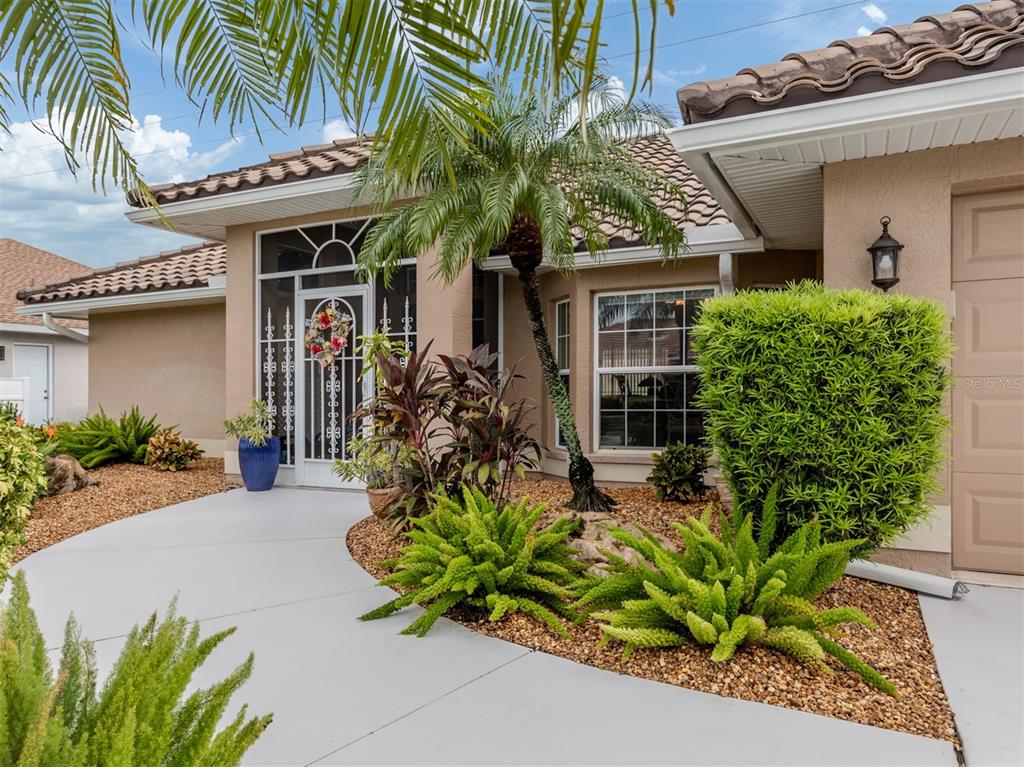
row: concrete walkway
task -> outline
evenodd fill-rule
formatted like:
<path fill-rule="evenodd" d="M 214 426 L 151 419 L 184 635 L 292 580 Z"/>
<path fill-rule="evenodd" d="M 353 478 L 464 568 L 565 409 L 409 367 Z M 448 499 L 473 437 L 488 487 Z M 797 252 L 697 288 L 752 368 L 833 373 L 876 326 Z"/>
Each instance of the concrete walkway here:
<path fill-rule="evenodd" d="M 22 563 L 47 642 L 59 647 L 66 616 L 73 608 L 86 636 L 95 639 L 102 674 L 115 659 L 126 631 L 179 594 L 179 612 L 202 621 L 205 633 L 235 625 L 239 629 L 209 660 L 198 681 L 208 685 L 255 651 L 255 672 L 234 703 L 248 702 L 252 712 L 274 711 L 276 720 L 248 754 L 248 765 L 405 764 L 771 764 L 956 765 L 952 748 L 943 742 L 610 673 L 483 636 L 442 619 L 426 639 L 399 636 L 411 613 L 371 623 L 357 622 L 356 617 L 388 597 L 348 555 L 344 533 L 368 510 L 361 494 L 278 488 L 267 493 L 248 494 L 240 490 L 208 497 L 111 524 L 37 553 Z"/>
<path fill-rule="evenodd" d="M 954 713 L 968 767 L 1024 766 L 1024 618 L 1024 590 L 971 585 L 968 595 L 955 601 L 921 595 L 920 600 L 923 616 L 933 646 L 939 672 Z"/>

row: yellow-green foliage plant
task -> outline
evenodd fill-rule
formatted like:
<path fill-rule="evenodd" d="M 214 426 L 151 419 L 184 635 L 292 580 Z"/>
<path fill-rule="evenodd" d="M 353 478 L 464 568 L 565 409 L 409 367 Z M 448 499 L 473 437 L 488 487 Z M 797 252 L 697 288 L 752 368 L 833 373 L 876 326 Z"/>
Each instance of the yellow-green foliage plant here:
<path fill-rule="evenodd" d="M 0 610 L 0 767 L 140 767 L 147 764 L 180 767 L 233 767 L 272 721 L 270 716 L 248 718 L 245 705 L 220 731 L 216 730 L 232 696 L 249 677 L 253 663 L 252 655 L 223 681 L 185 695 L 193 674 L 234 628 L 200 639 L 198 625 L 175 615 L 173 603 L 167 616 L 158 623 L 156 615 L 129 633 L 120 656 L 103 686 L 98 689 L 92 644 L 82 640 L 73 617 L 68 620 L 59 669 L 53 674 L 44 641 L 31 606 L 23 572 L 13 579 L 9 604 Z"/>
<path fill-rule="evenodd" d="M 185 470 L 191 462 L 202 458 L 203 452 L 194 441 L 183 439 L 180 433 L 169 430 L 160 430 L 149 439 L 147 452 L 146 463 L 154 468 L 164 471 L 178 471 Z"/>
<path fill-rule="evenodd" d="M 851 553 L 862 541 L 823 542 L 818 522 L 804 524 L 776 548 L 772 546 L 776 519 L 774 487 L 764 507 L 760 532 L 755 538 L 751 513 L 739 521 L 719 512 L 720 537 L 710 531 L 711 506 L 701 518 L 674 525 L 685 543 L 682 553 L 664 547 L 653 535 L 638 536 L 621 529 L 611 529 L 612 536 L 642 556 L 636 565 L 613 556 L 609 576 L 595 579 L 576 605 L 601 623 L 602 644 L 615 640 L 624 644 L 624 662 L 639 647 L 671 647 L 693 642 L 712 648 L 711 660 L 725 663 L 744 645 L 761 644 L 825 671 L 825 657 L 829 655 L 879 689 L 896 697 L 897 690 L 882 674 L 834 640 L 835 626 L 854 622 L 874 629 L 874 623 L 858 609 L 847 606 L 821 610 L 811 602 L 842 576 Z"/>
<path fill-rule="evenodd" d="M 546 507 L 542 504 L 532 505 L 525 499 L 516 504 L 507 504 L 500 510 L 478 489 L 463 488 L 462 499 L 438 495 L 429 514 L 412 520 L 413 528 L 406 534 L 412 543 L 403 548 L 400 558 L 383 564 L 394 572 L 380 583 L 400 587 L 405 593 L 361 617 L 362 621 L 382 618 L 414 603 L 427 609 L 401 633 L 424 636 L 440 616 L 463 603 L 485 611 L 492 623 L 518 611 L 541 621 L 562 637 L 568 634 L 558 615 L 576 617 L 566 605 L 572 600 L 582 566 L 572 556 L 566 540 L 576 523 L 566 516 L 543 528 L 537 524 Z"/>
<path fill-rule="evenodd" d="M 15 420 L 0 418 L 0 591 L 2 591 L 17 547 L 24 543 L 27 521 L 36 499 L 46 491 L 47 485 L 44 458 L 31 427 L 19 426 Z"/>
<path fill-rule="evenodd" d="M 936 302 L 904 295 L 852 290 L 832 290 L 808 281 L 781 291 L 744 291 L 705 302 L 695 332 L 702 378 L 698 404 L 707 410 L 707 431 L 740 512 L 755 514 L 773 482 L 780 481 L 778 542 L 811 518 L 819 519 L 826 540 L 865 539 L 854 555 L 861 556 L 889 542 L 930 513 L 928 500 L 944 455 L 942 440 L 949 427 L 943 408 L 949 377 L 947 369 L 951 347 L 945 310 Z"/>

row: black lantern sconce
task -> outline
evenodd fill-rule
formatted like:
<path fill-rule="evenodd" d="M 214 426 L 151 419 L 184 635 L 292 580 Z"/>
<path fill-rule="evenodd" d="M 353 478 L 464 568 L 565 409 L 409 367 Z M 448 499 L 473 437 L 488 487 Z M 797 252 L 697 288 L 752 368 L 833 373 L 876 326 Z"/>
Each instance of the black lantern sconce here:
<path fill-rule="evenodd" d="M 872 284 L 886 292 L 900 281 L 899 272 L 899 263 L 900 251 L 905 247 L 891 236 L 888 229 L 891 219 L 887 216 L 883 216 L 880 220 L 882 227 L 882 235 L 866 250 L 871 254 L 873 275 Z"/>

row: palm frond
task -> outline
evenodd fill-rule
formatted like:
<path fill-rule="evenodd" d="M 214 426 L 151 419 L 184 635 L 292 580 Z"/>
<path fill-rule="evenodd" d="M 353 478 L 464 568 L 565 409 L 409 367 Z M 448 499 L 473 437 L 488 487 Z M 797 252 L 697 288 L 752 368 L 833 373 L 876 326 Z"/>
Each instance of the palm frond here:
<path fill-rule="evenodd" d="M 63 145 L 69 167 L 76 172 L 83 161 L 89 166 L 94 187 L 105 188 L 108 178 L 120 187 L 143 186 L 137 164 L 125 145 L 123 134 L 131 128 L 132 118 L 129 107 L 129 79 L 121 57 L 119 37 L 111 0 L 10 0 L 6 3 L 0 33 L 0 51 L 13 54 L 18 95 L 28 108 L 36 109 L 40 101 L 45 107 L 48 130 Z"/>

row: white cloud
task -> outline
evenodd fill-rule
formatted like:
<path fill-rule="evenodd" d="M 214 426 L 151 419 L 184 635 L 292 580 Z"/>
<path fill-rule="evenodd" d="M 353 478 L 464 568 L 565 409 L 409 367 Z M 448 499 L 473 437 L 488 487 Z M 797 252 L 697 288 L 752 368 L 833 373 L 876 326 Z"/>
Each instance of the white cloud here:
<path fill-rule="evenodd" d="M 881 24 L 885 23 L 887 20 L 887 14 L 879 7 L 873 3 L 869 3 L 861 7 L 861 9 L 866 16 L 874 22 Z"/>
<path fill-rule="evenodd" d="M 343 139 L 355 137 L 356 133 L 348 126 L 347 122 L 341 119 L 327 121 L 322 128 L 322 136 L 325 144 L 337 139 Z"/>
<path fill-rule="evenodd" d="M 707 72 L 707 64 L 701 64 L 695 67 L 691 68 L 656 69 L 653 74 L 653 78 L 656 84 L 679 87 Z"/>
<path fill-rule="evenodd" d="M 107 194 L 92 189 L 90 169 L 81 167 L 77 177 L 69 170 L 61 145 L 45 131 L 46 120 L 11 123 L 9 135 L 0 136 L 0 237 L 11 237 L 94 266 L 142 256 L 194 241 L 190 238 L 131 224 L 123 217 L 127 206 L 122 192 L 111 183 L 107 183 Z M 136 158 L 144 177 L 151 183 L 179 181 L 203 176 L 220 166 L 239 148 L 240 141 L 228 140 L 207 151 L 195 151 L 190 134 L 180 130 L 166 130 L 159 115 L 147 115 L 122 136 L 126 145 Z"/>
<path fill-rule="evenodd" d="M 872 35 L 874 31 L 865 26 L 859 26 L 856 33 L 860 36 L 867 36 Z"/>

